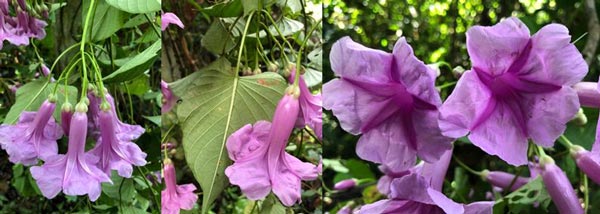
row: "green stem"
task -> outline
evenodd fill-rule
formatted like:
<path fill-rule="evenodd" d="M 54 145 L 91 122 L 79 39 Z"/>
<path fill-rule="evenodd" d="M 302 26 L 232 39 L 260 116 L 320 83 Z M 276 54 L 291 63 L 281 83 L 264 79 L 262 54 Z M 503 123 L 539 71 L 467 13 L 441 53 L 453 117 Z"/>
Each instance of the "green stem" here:
<path fill-rule="evenodd" d="M 154 21 L 153 23 L 147 14 L 144 14 L 145 17 L 149 23 L 152 27 L 153 31 L 157 34 L 158 38 L 161 38 L 161 34 L 156 25 Z"/>
<path fill-rule="evenodd" d="M 563 135 L 561 135 L 560 138 L 559 142 L 560 142 L 564 145 L 569 149 L 575 145 L 568 139 Z"/>
<path fill-rule="evenodd" d="M 296 74 L 294 80 L 294 87 L 297 87 L 299 83 L 301 65 L 302 53 L 306 45 L 312 34 L 316 29 L 318 26 L 318 24 L 316 24 L 312 26 L 311 29 L 308 34 L 303 41 L 299 49 L 296 59 Z"/>
<path fill-rule="evenodd" d="M 461 161 L 455 156 L 453 156 L 453 158 L 460 166 L 464 168 L 471 173 L 476 174 L 474 175 L 482 176 L 482 172 L 479 172 L 469 167 Z"/>
<path fill-rule="evenodd" d="M 584 194 L 584 208 L 585 212 L 583 213 L 588 213 L 589 205 L 589 193 L 588 178 L 586 174 L 582 172 L 581 173 L 582 178 L 583 176 Z"/>
<path fill-rule="evenodd" d="M 243 34 L 242 35 L 240 46 L 238 53 L 237 62 L 236 64 L 235 75 L 237 78 L 239 71 L 241 62 L 241 58 L 244 46 L 245 46 L 245 41 L 247 34 L 248 29 L 251 21 L 254 14 L 254 12 L 251 12 L 246 21 L 246 25 L 245 25 Z"/>
<path fill-rule="evenodd" d="M 87 73 L 88 73 L 87 69 L 87 65 L 85 61 L 85 56 L 83 56 L 85 52 L 85 47 L 88 37 L 89 31 L 91 26 L 90 25 L 91 17 L 93 16 L 93 12 L 96 5 L 96 0 L 91 0 L 90 3 L 85 19 L 84 23 L 84 27 L 82 36 L 82 40 L 80 44 L 80 52 L 82 55 L 81 60 L 82 58 L 82 66 L 83 76 L 82 80 L 83 82 L 81 92 L 81 96 L 80 100 L 84 100 L 87 94 L 88 78 Z"/>

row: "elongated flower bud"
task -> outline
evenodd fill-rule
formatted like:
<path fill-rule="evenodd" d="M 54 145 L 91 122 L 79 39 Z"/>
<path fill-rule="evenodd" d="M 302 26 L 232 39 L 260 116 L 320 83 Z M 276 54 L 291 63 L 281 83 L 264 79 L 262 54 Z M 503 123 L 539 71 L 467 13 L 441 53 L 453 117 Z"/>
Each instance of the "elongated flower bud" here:
<path fill-rule="evenodd" d="M 269 171 L 275 171 L 280 157 L 286 146 L 290 135 L 295 125 L 300 108 L 298 98 L 299 94 L 299 90 L 296 86 L 295 90 L 291 85 L 286 91 L 286 93 L 277 105 L 274 115 L 270 133 L 269 134 L 268 164 Z M 273 177 L 270 179 L 278 179 Z"/>
<path fill-rule="evenodd" d="M 578 167 L 593 181 L 598 184 L 600 184 L 600 152 L 591 152 L 586 150 L 580 146 L 575 145 L 572 149 L 572 154 L 576 161 Z"/>
<path fill-rule="evenodd" d="M 584 211 L 574 190 L 565 173 L 557 166 L 552 158 L 548 156 L 542 156 L 540 162 L 542 169 L 541 173 L 543 181 L 550 196 L 552 200 L 561 214 L 583 214 Z"/>
<path fill-rule="evenodd" d="M 334 187 L 335 190 L 344 190 L 352 188 L 356 186 L 357 182 L 355 179 L 347 179 L 340 181 L 335 184 Z"/>
<path fill-rule="evenodd" d="M 70 103 L 66 102 L 68 103 L 64 103 L 61 108 L 61 125 L 64 133 L 68 136 L 69 135 L 69 131 L 72 115 L 73 117 L 73 107 Z"/>
<path fill-rule="evenodd" d="M 594 82 L 580 82 L 576 84 L 573 87 L 576 91 L 579 98 L 580 103 L 582 106 L 598 108 L 600 107 L 600 91 L 598 91 L 598 83 Z"/>
<path fill-rule="evenodd" d="M 482 174 L 483 178 L 491 184 L 496 187 L 499 187 L 503 189 L 507 189 L 510 185 L 515 177 L 515 175 L 508 173 L 500 171 L 491 171 L 485 170 Z M 510 191 L 513 191 L 521 187 L 529 182 L 530 178 L 529 178 L 518 176 L 516 180 L 512 186 L 511 185 Z"/>

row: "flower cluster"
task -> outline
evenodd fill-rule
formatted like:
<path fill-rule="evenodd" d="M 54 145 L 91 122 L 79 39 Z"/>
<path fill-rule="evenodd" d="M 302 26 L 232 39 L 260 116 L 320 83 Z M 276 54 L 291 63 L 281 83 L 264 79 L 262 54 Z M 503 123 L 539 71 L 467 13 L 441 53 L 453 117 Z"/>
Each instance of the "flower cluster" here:
<path fill-rule="evenodd" d="M 98 92 L 90 92 L 88 99 L 77 104 L 75 108 L 67 102 L 61 107 L 61 125 L 57 124 L 52 116 L 56 107 L 56 99 L 52 94 L 40 107 L 38 112 L 23 112 L 16 125 L 0 125 L 0 145 L 8 153 L 10 162 L 23 164 L 28 166 L 35 165 L 30 168 L 32 176 L 36 181 L 43 195 L 48 198 L 54 198 L 61 190 L 67 195 L 88 195 L 91 201 L 95 201 L 100 195 L 102 182 L 112 183 L 110 177 L 112 170 L 116 170 L 118 175 L 128 178 L 132 176 L 133 166 L 144 166 L 146 155 L 133 141 L 146 131 L 140 126 L 123 123 L 116 115 L 114 101 L 111 95 L 106 92 L 104 99 L 98 96 Z M 64 154 L 58 154 L 57 140 L 62 138 L 63 134 L 68 137 L 68 151 Z M 86 153 L 85 149 L 88 137 L 96 142 L 95 147 Z M 40 159 L 44 164 L 38 165 Z M 86 102 L 89 101 L 89 111 Z"/>
<path fill-rule="evenodd" d="M 303 111 L 310 112 L 318 102 L 318 97 L 313 97 L 308 90 L 301 90 L 297 87 L 291 86 L 287 89 L 283 98 L 279 101 L 274 114 L 272 123 L 267 121 L 258 121 L 254 125 L 248 124 L 233 133 L 227 140 L 226 144 L 229 156 L 235 163 L 225 169 L 225 173 L 232 184 L 239 186 L 244 194 L 251 200 L 257 200 L 264 199 L 272 190 L 285 206 L 291 206 L 300 201 L 301 195 L 301 180 L 316 180 L 322 168 L 302 161 L 286 152 L 285 148 L 293 129 L 298 123 L 299 115 L 303 115 L 303 121 L 311 121 L 320 120 L 320 114 L 318 120 L 311 117 L 318 117 L 313 113 L 307 114 Z M 303 102 L 298 100 L 305 99 L 311 100 Z M 306 98 L 298 98 L 304 96 Z"/>
<path fill-rule="evenodd" d="M 25 0 L 10 1 L 4 0 L 0 2 L 0 49 L 2 49 L 4 40 L 16 46 L 28 45 L 30 38 L 42 39 L 46 36 L 45 28 L 47 24 L 46 22 L 37 18 L 41 14 L 47 17 L 48 9 L 44 4 L 41 4 L 39 11 L 30 9 L 33 8 L 26 4 Z"/>
<path fill-rule="evenodd" d="M 560 213 L 582 213 L 583 209 L 578 202 L 577 196 L 564 174 L 543 151 L 542 147 L 551 147 L 566 129 L 566 123 L 574 118 L 580 107 L 580 103 L 600 108 L 600 95 L 594 83 L 579 83 L 586 74 L 588 67 L 578 50 L 570 41 L 568 30 L 563 25 L 553 24 L 547 25 L 531 36 L 526 26 L 518 18 L 508 18 L 491 27 L 476 26 L 467 30 L 467 48 L 473 67 L 461 74 L 454 90 L 443 104 L 435 87 L 436 74 L 413 55 L 412 49 L 402 37 L 398 40 L 391 54 L 382 51 L 370 49 L 354 42 L 348 37 L 342 38 L 333 45 L 330 55 L 332 69 L 338 78 L 323 85 L 324 101 L 323 106 L 333 112 L 343 129 L 352 134 L 361 135 L 356 150 L 359 157 L 379 164 L 384 175 L 379 179 L 378 190 L 389 198 L 361 207 L 358 213 L 492 213 L 493 202 L 477 202 L 466 205 L 455 203 L 441 193 L 443 180 L 451 158 L 453 140 L 467 135 L 469 140 L 488 154 L 497 156 L 511 165 L 520 166 L 528 163 L 528 138 L 539 146 L 539 163 L 533 161 L 532 178 L 522 177 L 499 171 L 475 172 L 495 187 L 514 191 L 540 174 Z M 600 145 L 597 141 L 591 152 L 567 142 L 580 169 L 596 182 L 600 180 Z M 422 160 L 418 165 L 417 158 Z"/>

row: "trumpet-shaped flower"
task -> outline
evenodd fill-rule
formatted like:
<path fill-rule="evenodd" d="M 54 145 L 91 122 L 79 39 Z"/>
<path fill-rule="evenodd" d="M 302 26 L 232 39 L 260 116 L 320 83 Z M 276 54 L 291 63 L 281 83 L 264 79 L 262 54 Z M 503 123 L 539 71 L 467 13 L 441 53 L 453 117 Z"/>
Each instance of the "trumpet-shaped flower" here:
<path fill-rule="evenodd" d="M 145 131 L 145 129 L 138 125 L 133 125 L 125 123 L 119 120 L 116 111 L 114 99 L 109 93 L 104 93 L 107 101 L 110 106 L 113 119 L 113 123 L 115 123 L 114 129 L 117 136 L 119 140 L 128 141 L 132 141 L 140 137 Z M 91 134 L 95 139 L 99 139 L 100 136 L 101 124 L 99 120 L 101 110 L 100 106 L 102 102 L 102 98 L 98 96 L 96 92 L 90 91 L 88 94 L 88 98 L 90 102 L 88 115 L 90 116 L 90 121 L 89 126 L 92 133 Z"/>
<path fill-rule="evenodd" d="M 307 125 L 313 130 L 318 138 L 322 140 L 322 97 L 320 93 L 315 95 L 312 94 L 307 85 L 302 75 L 299 78 L 300 97 L 299 95 L 300 111 L 296 124 L 296 127 L 301 128 L 305 127 Z M 289 78 L 289 82 L 293 83 L 295 76 L 295 69 L 293 69 Z"/>
<path fill-rule="evenodd" d="M 571 149 L 573 157 L 575 158 L 576 163 L 580 170 L 584 172 L 591 180 L 600 185 L 600 151 L 595 150 L 589 151 L 586 150 L 580 146 L 573 146 Z M 597 144 L 599 143 L 594 143 Z"/>
<path fill-rule="evenodd" d="M 401 156 L 417 156 L 426 161 L 433 162 L 451 146 L 449 138 L 442 136 L 438 124 L 438 113 L 437 109 L 441 104 L 441 99 L 435 87 L 435 72 L 414 56 L 411 48 L 404 38 L 400 38 L 395 45 L 392 54 L 377 50 L 370 49 L 352 41 L 348 36 L 336 42 L 332 47 L 330 58 L 332 69 L 339 78 L 326 83 L 323 87 L 324 98 L 323 105 L 326 109 L 331 109 L 340 122 L 342 128 L 352 134 L 362 134 L 356 148 L 358 156 L 363 159 L 386 165 L 393 168 L 398 168 L 405 163 L 397 159 L 407 159 Z"/>
<path fill-rule="evenodd" d="M 191 210 L 199 197 L 192 191 L 196 191 L 196 186 L 193 184 L 176 185 L 176 175 L 174 165 L 170 159 L 165 159 L 164 164 L 164 178 L 166 187 L 161 193 L 161 213 L 166 214 L 178 214 L 181 209 L 187 210 Z"/>
<path fill-rule="evenodd" d="M 89 152 L 100 158 L 99 166 L 106 174 L 110 174 L 111 170 L 116 170 L 120 176 L 129 178 L 132 175 L 133 169 L 132 165 L 139 166 L 143 166 L 147 163 L 145 159 L 146 153 L 142 152 L 138 145 L 128 140 L 124 140 L 117 137 L 116 127 L 117 123 L 114 121 L 119 119 L 113 113 L 111 108 L 108 107 L 104 110 L 100 110 L 98 119 L 100 124 L 100 137 L 97 142 L 95 148 Z"/>
<path fill-rule="evenodd" d="M 572 119 L 579 109 L 577 94 L 571 86 L 581 80 L 587 72 L 588 68 L 580 53 L 571 42 L 567 27 L 557 24 L 551 24 L 543 27 L 531 37 L 526 26 L 517 18 L 509 18 L 491 27 L 474 26 L 467 31 L 467 48 L 472 64 L 472 69 L 464 73 L 453 92 L 440 108 L 440 126 L 444 135 L 455 138 L 462 137 L 470 132 L 469 138 L 472 143 L 491 155 L 496 155 L 511 165 L 522 165 L 527 163 L 527 139 L 531 138 L 536 144 L 549 148 L 564 130 L 568 121 Z"/>
<path fill-rule="evenodd" d="M 162 13 L 161 18 L 161 30 L 164 31 L 165 31 L 167 27 L 171 24 L 174 24 L 178 26 L 183 29 L 184 27 L 183 23 L 181 21 L 175 14 L 168 12 L 166 13 Z"/>
<path fill-rule="evenodd" d="M 285 206 L 290 206 L 300 201 L 301 191 L 301 180 L 312 180 L 316 179 L 320 171 L 318 166 L 303 162 L 284 151 L 288 139 L 294 127 L 299 111 L 298 95 L 286 94 L 278 104 L 273 119 L 273 124 L 266 121 L 258 121 L 253 126 L 249 124 L 234 132 L 227 140 L 227 146 L 229 157 L 235 162 L 224 171 L 231 183 L 240 187 L 242 191 L 249 199 L 256 200 L 265 198 L 272 190 Z"/>
<path fill-rule="evenodd" d="M 27 13 L 26 9 L 19 9 L 16 7 L 23 7 L 18 5 L 13 5 L 13 12 L 11 12 L 9 5 L 7 1 L 2 1 L 0 4 L 0 49 L 1 49 L 5 40 L 14 45 L 20 46 L 21 45 L 29 45 L 29 38 L 43 39 L 46 34 L 44 29 L 47 25 L 45 22 L 36 18 L 32 14 Z M 16 16 L 12 16 L 12 14 L 16 14 Z"/>
<path fill-rule="evenodd" d="M 571 184 L 564 171 L 563 171 L 557 166 L 552 158 L 548 156 L 544 156 L 540 158 L 540 164 L 537 169 L 541 175 L 545 186 L 547 191 L 558 210 L 562 214 L 583 214 L 584 211 L 578 198 L 576 193 Z"/>
<path fill-rule="evenodd" d="M 383 200 L 370 204 L 362 206 L 359 211 L 360 214 L 381 214 L 404 213 L 412 213 L 416 214 L 427 213 L 435 214 L 452 213 L 472 213 L 491 214 L 494 203 L 493 201 L 487 202 L 477 202 L 465 205 L 454 202 L 441 193 L 444 178 L 451 158 L 452 150 L 449 150 L 443 154 L 437 162 L 431 163 L 422 163 L 411 169 L 409 174 L 395 178 L 390 181 L 388 195 L 389 199 Z"/>
<path fill-rule="evenodd" d="M 24 165 L 32 165 L 37 164 L 38 159 L 46 160 L 50 157 L 58 154 L 57 140 L 61 138 L 63 134 L 61 127 L 55 122 L 52 116 L 55 109 L 55 103 L 46 100 L 42 104 L 37 112 L 22 112 L 16 125 L 0 125 L 0 146 L 8 153 L 10 161 L 14 163 L 20 163 Z"/>
<path fill-rule="evenodd" d="M 87 194 L 91 201 L 95 201 L 101 195 L 101 182 L 107 182 L 112 183 L 109 177 L 100 169 L 96 165 L 98 161 L 97 157 L 89 153 L 85 153 L 85 149 L 88 119 L 85 112 L 86 106 L 79 103 L 71 121 L 68 150 L 65 155 L 59 154 L 48 158 L 42 166 L 34 166 L 30 169 L 32 176 L 35 180 L 43 195 L 48 198 L 53 198 L 62 190 L 65 195 L 83 195 Z"/>

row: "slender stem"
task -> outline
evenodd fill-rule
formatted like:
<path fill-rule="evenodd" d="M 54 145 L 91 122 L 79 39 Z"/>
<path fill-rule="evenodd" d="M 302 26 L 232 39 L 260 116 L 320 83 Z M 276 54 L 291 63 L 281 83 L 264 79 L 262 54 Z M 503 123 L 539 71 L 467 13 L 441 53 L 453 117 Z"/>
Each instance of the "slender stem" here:
<path fill-rule="evenodd" d="M 80 52 L 82 55 L 81 59 L 82 59 L 83 82 L 82 86 L 81 97 L 80 99 L 82 100 L 86 97 L 87 93 L 88 78 L 87 75 L 88 71 L 87 70 L 87 65 L 85 61 L 85 56 L 83 56 L 83 55 L 85 51 L 85 45 L 87 41 L 89 32 L 91 26 L 90 25 L 91 17 L 93 16 L 93 12 L 96 5 L 96 0 L 90 0 L 90 4 L 87 12 L 86 15 L 84 23 L 84 27 L 82 36 L 82 40 L 80 44 Z"/>
<path fill-rule="evenodd" d="M 308 34 L 305 38 L 302 44 L 299 49 L 296 59 L 296 72 L 294 80 L 294 87 L 297 87 L 299 83 L 300 73 L 301 65 L 302 53 L 306 45 L 312 34 L 316 29 L 318 25 L 319 24 L 314 24 Z"/>
<path fill-rule="evenodd" d="M 157 34 L 158 38 L 161 38 L 161 34 L 159 30 L 158 30 L 156 25 L 154 21 L 153 23 L 147 14 L 144 14 L 145 17 L 149 23 L 152 27 L 153 31 Z"/>
<path fill-rule="evenodd" d="M 564 147 L 570 148 L 574 146 L 574 144 L 568 139 L 563 135 L 561 135 L 560 138 L 561 140 L 558 141 L 560 142 L 564 145 L 566 146 Z"/>
<path fill-rule="evenodd" d="M 453 156 L 453 158 L 460 166 L 464 168 L 468 171 L 476 175 L 481 176 L 482 176 L 482 173 L 474 170 L 473 169 L 469 167 L 461 161 L 455 156 Z"/>
<path fill-rule="evenodd" d="M 246 21 L 246 25 L 245 25 L 243 34 L 242 35 L 240 46 L 238 53 L 237 62 L 236 64 L 235 75 L 237 77 L 239 72 L 241 60 L 241 58 L 244 46 L 245 46 L 245 41 L 247 34 L 248 29 L 251 21 L 254 14 L 254 12 L 251 12 Z"/>
<path fill-rule="evenodd" d="M 583 176 L 584 194 L 584 208 L 585 212 L 583 213 L 588 213 L 589 205 L 589 193 L 588 178 L 586 174 L 582 172 L 581 173 L 582 178 Z"/>

